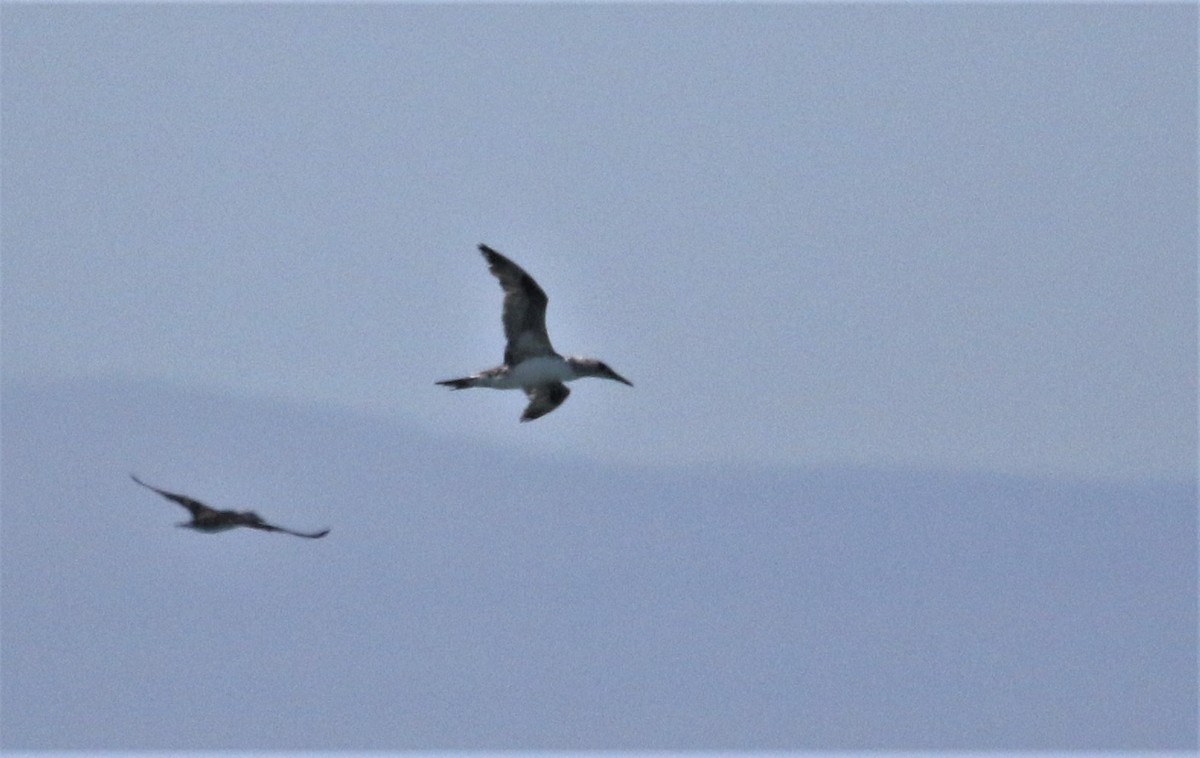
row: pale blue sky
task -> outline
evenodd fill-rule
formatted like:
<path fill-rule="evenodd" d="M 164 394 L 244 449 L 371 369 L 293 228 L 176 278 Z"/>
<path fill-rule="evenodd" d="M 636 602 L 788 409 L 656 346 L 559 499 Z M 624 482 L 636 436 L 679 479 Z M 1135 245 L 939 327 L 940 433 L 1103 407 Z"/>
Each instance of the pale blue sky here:
<path fill-rule="evenodd" d="M 1189 476 L 1196 462 L 1196 12 L 1189 6 L 432 6 L 8 6 L 4 7 L 3 178 L 4 372 L 25 377 L 124 377 L 379 411 L 465 436 L 611 461 L 903 465 L 1086 476 Z M 522 398 L 486 392 L 450 394 L 432 382 L 496 364 L 501 356 L 500 293 L 473 246 L 485 241 L 524 265 L 550 293 L 549 329 L 560 351 L 602 357 L 638 386 L 582 382 L 566 407 L 536 424 L 516 425 Z"/>
<path fill-rule="evenodd" d="M 1193 5 L 328 5 L 0 5 L 0 254 L 3 403 L 0 722 L 4 750 L 1196 750 L 1197 7 Z M 495 365 L 502 358 L 501 291 L 474 246 L 484 241 L 515 259 L 550 293 L 549 331 L 559 351 L 601 357 L 637 386 L 583 379 L 553 415 L 522 425 L 520 393 L 446 391 L 433 382 Z M 183 511 L 128 481 L 131 470 L 151 483 L 300 529 L 333 529 L 315 542 L 245 530 L 206 536 L 174 528 Z"/>

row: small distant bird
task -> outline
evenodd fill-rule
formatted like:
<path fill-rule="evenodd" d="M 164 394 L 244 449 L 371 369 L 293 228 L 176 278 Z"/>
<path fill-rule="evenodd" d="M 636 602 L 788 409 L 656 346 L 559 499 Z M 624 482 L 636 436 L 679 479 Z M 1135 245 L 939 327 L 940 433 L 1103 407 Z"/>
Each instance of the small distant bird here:
<path fill-rule="evenodd" d="M 483 243 L 479 248 L 489 265 L 489 270 L 499 280 L 505 294 L 502 317 L 507 342 L 503 365 L 463 378 L 436 382 L 455 390 L 476 387 L 486 387 L 498 389 L 522 389 L 530 400 L 521 417 L 522 422 L 532 421 L 554 410 L 566 400 L 570 392 L 564 383 L 583 377 L 591 376 L 609 379 L 634 386 L 598 359 L 563 357 L 553 349 L 545 325 L 545 314 L 549 298 L 534 279 L 515 263 Z"/>
<path fill-rule="evenodd" d="M 265 523 L 259 515 L 251 511 L 240 512 L 231 510 L 218 510 L 187 496 L 163 490 L 143 482 L 135 474 L 129 474 L 135 482 L 184 507 L 192 514 L 191 522 L 180 522 L 177 526 L 208 533 L 214 533 L 228 530 L 242 526 L 270 532 L 279 532 L 312 539 L 321 538 L 327 535 L 330 530 L 326 529 L 313 533 L 299 532 Z"/>

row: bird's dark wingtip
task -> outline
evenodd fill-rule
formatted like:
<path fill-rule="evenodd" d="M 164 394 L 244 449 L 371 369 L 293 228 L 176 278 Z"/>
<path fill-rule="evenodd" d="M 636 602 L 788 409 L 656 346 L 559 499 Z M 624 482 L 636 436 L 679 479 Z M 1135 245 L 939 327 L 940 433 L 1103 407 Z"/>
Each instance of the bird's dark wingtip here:
<path fill-rule="evenodd" d="M 505 260 L 502 254 L 485 244 L 479 243 L 478 248 L 490 265 L 496 264 L 499 261 Z"/>
<path fill-rule="evenodd" d="M 287 529 L 281 529 L 279 530 L 300 537 L 312 539 L 319 539 L 324 537 L 330 533 L 330 529 L 327 528 L 317 532 L 307 533 L 309 532 L 300 532 Z"/>

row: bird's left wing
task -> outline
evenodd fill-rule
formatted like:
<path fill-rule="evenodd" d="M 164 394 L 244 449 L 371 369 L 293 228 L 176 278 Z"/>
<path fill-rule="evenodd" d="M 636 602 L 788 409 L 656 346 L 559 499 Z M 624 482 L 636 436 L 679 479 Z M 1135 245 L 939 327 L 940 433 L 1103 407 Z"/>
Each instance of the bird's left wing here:
<path fill-rule="evenodd" d="M 565 401 L 570 393 L 570 389 L 562 383 L 557 382 L 549 384 L 531 386 L 524 389 L 530 401 L 522 415 L 520 421 L 525 422 L 534 420 L 549 413 L 554 410 Z"/>
<path fill-rule="evenodd" d="M 133 480 L 140 485 L 155 492 L 161 496 L 174 502 L 188 509 L 194 517 L 198 517 L 204 514 L 211 514 L 216 510 L 203 503 L 188 496 L 168 491 L 155 487 L 144 482 L 135 475 L 131 473 L 130 475 Z"/>

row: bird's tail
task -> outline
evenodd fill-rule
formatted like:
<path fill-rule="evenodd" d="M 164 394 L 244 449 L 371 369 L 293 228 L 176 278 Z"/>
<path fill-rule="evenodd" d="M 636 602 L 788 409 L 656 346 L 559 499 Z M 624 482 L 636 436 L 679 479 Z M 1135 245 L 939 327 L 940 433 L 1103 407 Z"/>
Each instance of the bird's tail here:
<path fill-rule="evenodd" d="M 439 381 L 436 384 L 449 387 L 453 390 L 459 390 L 469 388 L 475 386 L 476 382 L 475 376 L 456 379 Z"/>

